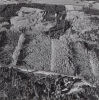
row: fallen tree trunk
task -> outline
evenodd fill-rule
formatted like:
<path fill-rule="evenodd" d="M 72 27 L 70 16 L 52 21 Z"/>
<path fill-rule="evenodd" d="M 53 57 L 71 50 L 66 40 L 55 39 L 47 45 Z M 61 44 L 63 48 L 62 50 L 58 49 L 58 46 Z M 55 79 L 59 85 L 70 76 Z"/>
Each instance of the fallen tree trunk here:
<path fill-rule="evenodd" d="M 13 60 L 13 65 L 16 65 L 18 60 L 18 58 L 20 54 L 20 52 L 23 46 L 23 44 L 25 40 L 25 35 L 26 34 L 22 33 L 19 38 L 18 43 L 18 44 L 15 49 L 15 51 L 14 51 L 12 56 Z"/>

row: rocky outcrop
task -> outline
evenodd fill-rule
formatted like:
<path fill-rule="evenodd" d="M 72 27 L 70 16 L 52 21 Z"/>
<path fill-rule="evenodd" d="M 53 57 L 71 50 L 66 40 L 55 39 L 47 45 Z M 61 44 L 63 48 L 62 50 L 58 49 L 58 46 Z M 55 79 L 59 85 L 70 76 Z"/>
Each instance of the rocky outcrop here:
<path fill-rule="evenodd" d="M 43 18 L 44 11 L 39 9 L 31 8 L 22 7 L 17 13 L 18 13 L 18 16 L 11 18 L 11 21 L 10 21 L 13 26 L 10 28 L 14 27 L 13 28 L 18 30 L 19 28 L 23 27 L 27 27 L 28 28 L 34 26 L 38 24 L 40 24 L 40 22 Z"/>

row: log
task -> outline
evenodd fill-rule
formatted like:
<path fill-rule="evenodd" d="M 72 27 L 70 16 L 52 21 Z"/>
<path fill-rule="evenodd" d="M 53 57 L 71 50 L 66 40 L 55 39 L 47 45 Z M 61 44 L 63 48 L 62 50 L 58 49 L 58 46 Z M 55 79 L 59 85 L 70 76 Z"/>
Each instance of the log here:
<path fill-rule="evenodd" d="M 20 52 L 23 46 L 23 44 L 25 40 L 25 35 L 26 34 L 22 33 L 19 38 L 18 43 L 18 44 L 15 49 L 15 51 L 14 51 L 12 56 L 13 60 L 12 64 L 15 65 L 17 64 L 18 58 L 20 54 Z"/>

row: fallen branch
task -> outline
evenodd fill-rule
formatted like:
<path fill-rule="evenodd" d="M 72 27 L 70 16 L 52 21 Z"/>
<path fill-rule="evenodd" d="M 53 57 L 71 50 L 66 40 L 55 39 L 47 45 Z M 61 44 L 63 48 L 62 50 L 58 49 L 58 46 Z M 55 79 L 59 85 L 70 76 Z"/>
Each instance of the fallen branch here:
<path fill-rule="evenodd" d="M 13 60 L 13 65 L 16 65 L 18 60 L 18 58 L 20 54 L 20 52 L 23 46 L 23 44 L 25 40 L 25 35 L 26 34 L 22 33 L 19 38 L 18 43 L 18 44 L 15 49 L 15 51 L 14 51 L 12 56 Z"/>

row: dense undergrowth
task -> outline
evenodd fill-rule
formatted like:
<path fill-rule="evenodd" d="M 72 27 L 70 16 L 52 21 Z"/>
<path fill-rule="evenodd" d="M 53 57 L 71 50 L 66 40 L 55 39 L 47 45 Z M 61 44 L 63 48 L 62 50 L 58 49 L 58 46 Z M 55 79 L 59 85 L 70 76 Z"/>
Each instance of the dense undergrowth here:
<path fill-rule="evenodd" d="M 33 74 L 33 72 L 29 73 L 23 72 L 20 70 L 16 68 L 1 67 L 0 70 L 0 100 L 4 100 L 4 97 L 7 100 L 98 100 L 98 94 L 97 94 L 99 91 L 97 86 L 97 91 L 95 87 L 92 87 L 87 84 L 82 83 L 82 85 L 78 88 L 79 92 L 72 92 L 72 87 L 75 86 L 74 88 L 76 88 L 77 84 L 83 80 L 81 78 L 77 78 L 69 76 L 53 75 Z M 80 87 L 80 91 L 79 89 Z M 71 94 L 70 92 L 71 90 Z"/>

